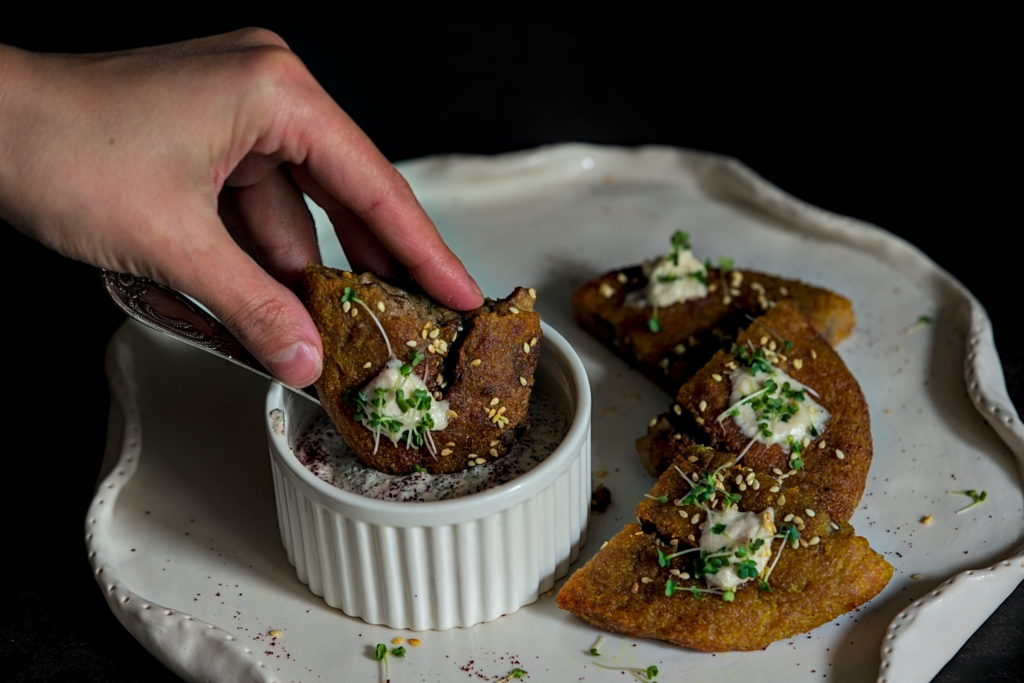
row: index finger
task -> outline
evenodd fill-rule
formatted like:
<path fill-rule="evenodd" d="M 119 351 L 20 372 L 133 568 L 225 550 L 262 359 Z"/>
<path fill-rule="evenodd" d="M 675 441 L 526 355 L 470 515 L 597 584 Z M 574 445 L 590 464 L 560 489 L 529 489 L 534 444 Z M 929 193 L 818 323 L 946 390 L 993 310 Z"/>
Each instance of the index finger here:
<path fill-rule="evenodd" d="M 460 261 L 444 242 L 433 223 L 424 211 L 406 181 L 362 131 L 326 93 L 318 88 L 317 96 L 309 98 L 297 121 L 299 167 L 295 176 L 303 190 L 329 213 L 339 210 L 348 210 L 362 222 L 380 244 L 404 266 L 427 292 L 447 305 L 459 309 L 470 309 L 482 305 L 482 293 Z"/>

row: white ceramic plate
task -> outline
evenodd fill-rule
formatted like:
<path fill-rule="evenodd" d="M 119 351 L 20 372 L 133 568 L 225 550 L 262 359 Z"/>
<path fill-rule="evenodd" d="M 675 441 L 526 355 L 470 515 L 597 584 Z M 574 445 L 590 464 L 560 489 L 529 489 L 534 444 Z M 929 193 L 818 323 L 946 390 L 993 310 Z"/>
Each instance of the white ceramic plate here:
<path fill-rule="evenodd" d="M 615 500 L 607 513 L 594 517 L 581 561 L 633 516 L 633 507 L 651 483 L 634 455 L 633 440 L 669 399 L 573 325 L 567 303 L 571 290 L 594 275 L 663 252 L 673 229 L 688 230 L 699 256 L 733 258 L 737 265 L 800 278 L 840 291 L 854 299 L 859 326 L 839 350 L 861 383 L 871 407 L 875 450 L 867 491 L 853 524 L 897 569 L 891 584 L 868 606 L 800 636 L 754 653 L 700 654 L 657 642 L 608 636 L 603 664 L 660 668 L 659 681 L 681 680 L 696 669 L 705 680 L 798 679 L 928 681 L 1024 576 L 1024 556 L 1020 555 L 1024 510 L 1018 470 L 1024 457 L 1024 431 L 1006 393 L 987 318 L 972 296 L 913 247 L 877 228 L 815 209 L 788 197 L 730 159 L 665 148 L 624 149 L 566 145 L 492 158 L 445 157 L 417 161 L 401 166 L 427 209 L 488 294 L 504 294 L 518 283 L 538 288 L 540 313 L 576 347 L 589 371 L 594 399 L 593 460 Z M 596 667 L 587 651 L 599 632 L 556 608 L 550 595 L 508 617 L 472 628 L 415 634 L 370 626 L 328 607 L 299 583 L 280 546 L 262 423 L 264 382 L 212 357 L 127 323 L 111 341 L 108 368 L 114 397 L 107 474 L 88 513 L 87 535 L 90 558 L 115 615 L 153 654 L 187 680 L 319 681 L 376 679 L 373 644 L 416 635 L 423 644 L 391 664 L 392 681 L 492 681 L 520 666 L 536 681 L 619 681 L 623 675 Z M 986 504 L 964 515 L 954 514 L 967 501 L 945 491 L 970 488 L 988 491 Z M 327 264 L 344 263 L 326 228 L 320 232 Z M 934 317 L 934 324 L 906 333 L 921 314 Z"/>

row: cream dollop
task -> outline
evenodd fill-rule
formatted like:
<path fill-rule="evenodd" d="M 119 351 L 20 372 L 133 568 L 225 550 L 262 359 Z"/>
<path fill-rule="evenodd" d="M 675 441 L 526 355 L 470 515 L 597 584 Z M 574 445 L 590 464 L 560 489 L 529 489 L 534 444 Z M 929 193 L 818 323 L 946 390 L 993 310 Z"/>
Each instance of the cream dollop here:
<path fill-rule="evenodd" d="M 449 405 L 447 401 L 433 399 L 424 382 L 409 365 L 396 358 L 392 357 L 378 375 L 366 385 L 362 391 L 367 403 L 358 419 L 378 437 L 382 434 L 388 437 L 395 445 L 404 440 L 411 446 L 418 446 L 414 436 L 420 427 L 420 432 L 444 430 L 447 426 Z M 403 372 L 403 368 L 408 368 L 408 372 Z"/>
<path fill-rule="evenodd" d="M 790 452 L 792 443 L 802 444 L 820 434 L 830 416 L 829 412 L 812 398 L 813 390 L 794 379 L 780 369 L 772 367 L 770 372 L 738 366 L 730 375 L 732 385 L 729 408 L 719 416 L 719 420 L 732 418 L 740 430 L 746 437 L 768 445 L 777 444 L 786 452 Z"/>
<path fill-rule="evenodd" d="M 715 588 L 725 591 L 733 591 L 743 583 L 762 574 L 772 554 L 771 541 L 776 532 L 773 508 L 769 507 L 760 513 L 742 512 L 734 507 L 728 507 L 723 510 L 710 509 L 706 510 L 706 520 L 700 539 L 701 557 L 719 557 L 727 559 L 727 563 L 718 568 L 714 573 L 705 573 L 705 580 L 709 588 Z M 749 561 L 756 572 L 751 571 Z"/>

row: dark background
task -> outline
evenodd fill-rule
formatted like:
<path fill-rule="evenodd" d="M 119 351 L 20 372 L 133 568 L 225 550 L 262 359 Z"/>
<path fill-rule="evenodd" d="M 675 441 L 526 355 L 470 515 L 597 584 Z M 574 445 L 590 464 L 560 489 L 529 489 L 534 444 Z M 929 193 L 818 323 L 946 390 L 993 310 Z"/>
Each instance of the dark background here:
<path fill-rule="evenodd" d="M 380 10 L 333 5 L 329 14 L 295 3 L 210 3 L 194 8 L 155 4 L 135 13 L 39 3 L 0 20 L 0 42 L 30 49 L 71 52 L 130 48 L 258 25 L 278 31 L 328 90 L 393 161 L 438 153 L 496 153 L 567 141 L 630 145 L 658 143 L 715 151 L 737 157 L 781 188 L 824 209 L 868 220 L 912 241 L 967 286 L 989 310 L 1013 403 L 1024 406 L 1024 357 L 1020 337 L 1017 193 L 1020 108 L 1010 95 L 1020 86 L 1019 50 L 1010 49 L 1010 18 L 977 10 L 893 7 L 891 3 L 763 3 L 708 9 L 645 10 L 639 3 L 563 14 L 518 6 L 515 12 L 450 14 L 382 5 Z M 122 319 L 102 290 L 96 270 L 54 255 L 5 226 L 0 226 L 7 322 L 2 339 L 15 409 L 7 408 L 5 560 L 0 564 L 0 680 L 165 681 L 174 678 L 115 621 L 91 574 L 84 549 L 83 523 L 105 442 L 108 395 L 102 369 L 104 345 Z M 1014 680 L 1024 665 L 1024 588 L 1020 588 L 937 678 L 941 681 Z"/>

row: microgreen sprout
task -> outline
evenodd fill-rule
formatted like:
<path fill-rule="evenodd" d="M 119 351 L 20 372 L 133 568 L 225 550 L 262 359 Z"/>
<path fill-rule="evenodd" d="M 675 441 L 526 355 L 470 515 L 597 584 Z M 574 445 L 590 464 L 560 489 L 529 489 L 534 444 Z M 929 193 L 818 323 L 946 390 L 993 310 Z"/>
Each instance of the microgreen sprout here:
<path fill-rule="evenodd" d="M 375 322 L 384 340 L 388 353 L 389 358 L 394 356 L 389 339 L 379 319 L 370 307 L 362 300 L 357 297 L 352 287 L 345 287 L 341 299 L 342 303 L 352 302 L 362 306 Z"/>
<path fill-rule="evenodd" d="M 650 332 L 655 333 L 659 333 L 662 329 L 656 310 L 648 319 L 647 325 Z"/>
<path fill-rule="evenodd" d="M 529 673 L 522 668 L 516 667 L 503 677 L 495 681 L 494 683 L 508 683 L 515 679 L 521 679 Z"/>
<path fill-rule="evenodd" d="M 987 499 L 987 492 L 983 490 L 981 491 L 977 491 L 973 489 L 968 490 L 953 491 L 951 490 L 946 492 L 949 494 L 955 494 L 967 496 L 971 498 L 973 502 L 961 509 L 956 511 L 956 514 L 961 514 L 970 510 L 978 506 Z"/>
<path fill-rule="evenodd" d="M 668 503 L 668 495 L 662 495 L 656 497 L 649 494 L 644 494 L 645 497 L 660 503 Z"/>
<path fill-rule="evenodd" d="M 600 656 L 600 650 L 605 640 L 605 636 L 601 635 L 597 639 L 591 647 L 589 653 L 594 656 Z"/>
<path fill-rule="evenodd" d="M 910 334 L 934 322 L 934 319 L 928 315 L 921 315 L 915 322 L 907 326 L 904 331 L 904 334 Z"/>
<path fill-rule="evenodd" d="M 374 657 L 380 664 L 381 681 L 385 683 L 389 683 L 390 679 L 388 663 L 388 659 L 389 655 L 400 658 L 404 657 L 406 653 L 406 649 L 400 646 L 392 649 L 389 651 L 386 644 L 382 643 L 378 643 L 375 647 L 374 652 Z"/>
<path fill-rule="evenodd" d="M 645 668 L 633 667 L 620 667 L 603 664 L 599 662 L 593 662 L 597 666 L 609 670 L 618 671 L 632 675 L 637 680 L 647 682 L 651 682 L 655 680 L 659 673 L 658 667 L 653 665 Z"/>

